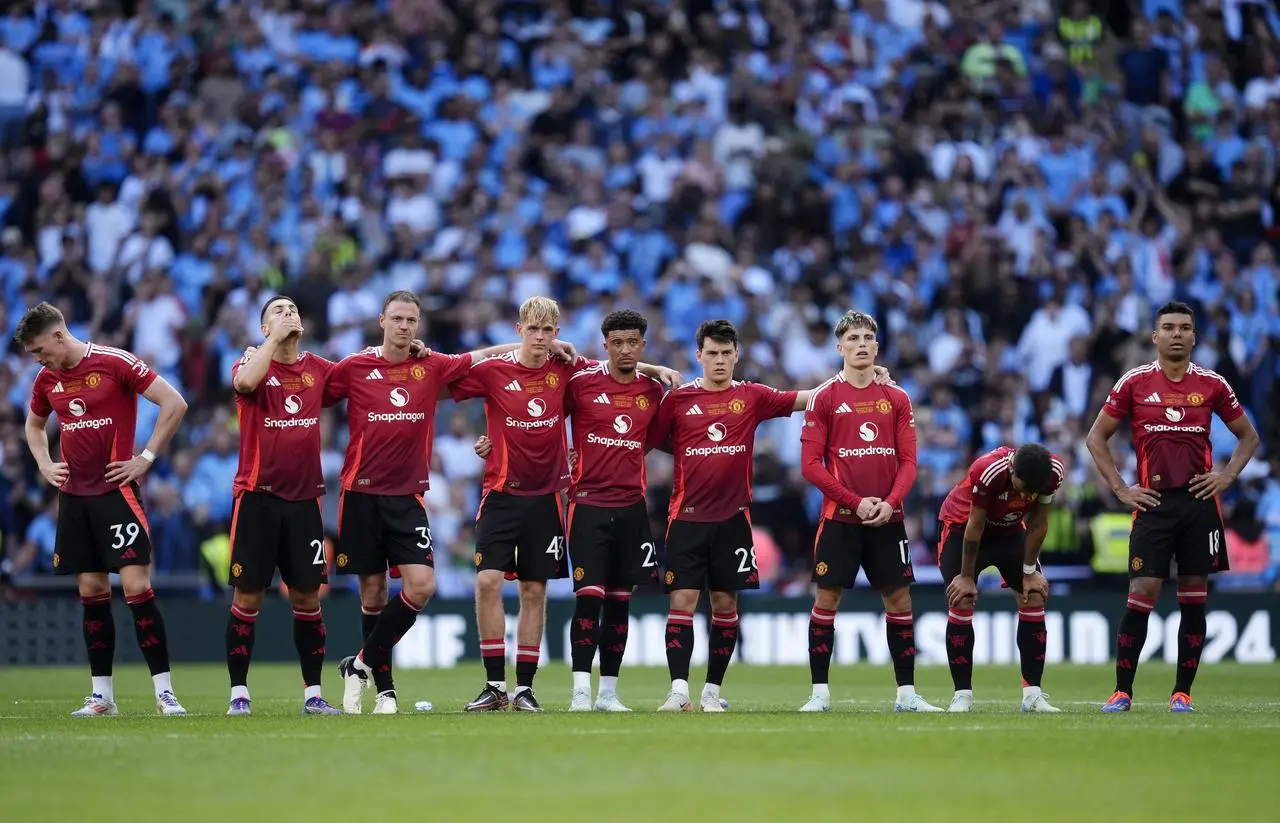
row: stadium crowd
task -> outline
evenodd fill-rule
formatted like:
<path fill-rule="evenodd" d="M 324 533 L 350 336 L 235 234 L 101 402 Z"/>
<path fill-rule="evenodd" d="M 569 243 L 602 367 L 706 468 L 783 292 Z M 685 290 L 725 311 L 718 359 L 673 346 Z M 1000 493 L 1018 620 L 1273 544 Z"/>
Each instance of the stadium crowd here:
<path fill-rule="evenodd" d="M 1040 440 L 1061 455 L 1070 475 L 1046 545 L 1048 563 L 1088 564 L 1100 555 L 1101 519 L 1117 508 L 1084 449 L 1084 435 L 1114 379 L 1151 357 L 1151 310 L 1173 298 L 1198 308 L 1197 361 L 1230 380 L 1263 436 L 1264 451 L 1226 499 L 1233 572 L 1250 585 L 1274 585 L 1280 564 L 1280 460 L 1264 446 L 1280 438 L 1276 376 L 1280 369 L 1280 20 L 1270 5 L 1248 0 L 1150 0 L 1114 3 L 965 0 L 381 0 L 377 2 L 45 0 L 9 3 L 0 24 L 0 330 L 8 341 L 24 308 L 46 297 L 61 307 L 77 337 L 126 348 L 149 362 L 189 399 L 187 422 L 145 486 L 159 572 L 195 572 L 229 527 L 237 449 L 229 367 L 260 336 L 258 310 L 272 294 L 291 294 L 306 320 L 306 348 L 335 360 L 381 338 L 376 321 L 386 292 L 409 288 L 423 297 L 428 345 L 451 353 L 514 339 L 515 306 L 531 294 L 555 295 L 565 310 L 561 337 L 598 357 L 602 316 L 618 306 L 642 309 L 651 320 L 647 357 L 696 377 L 692 333 L 702 319 L 730 318 L 745 338 L 741 377 L 786 388 L 815 386 L 839 367 L 830 327 L 849 306 L 874 312 L 882 327 L 881 360 L 915 401 L 921 475 L 906 510 L 920 566 L 931 555 L 939 503 L 975 455 L 1000 444 Z M 35 366 L 12 341 L 0 356 L 0 530 L 7 578 L 19 580 L 50 573 L 56 497 L 39 479 L 21 436 Z M 806 592 L 819 497 L 799 476 L 799 416 L 765 424 L 757 451 L 754 512 L 764 589 Z M 484 424 L 481 404 L 442 404 L 429 504 L 442 596 L 471 596 L 471 528 L 482 465 L 472 447 Z M 346 430 L 339 409 L 324 417 L 326 474 L 336 482 Z M 651 511 L 661 519 L 670 485 L 669 462 L 650 456 Z M 1216 457 L 1225 461 L 1234 439 L 1215 427 Z M 155 409 L 143 402 L 138 430 L 150 431 Z"/>

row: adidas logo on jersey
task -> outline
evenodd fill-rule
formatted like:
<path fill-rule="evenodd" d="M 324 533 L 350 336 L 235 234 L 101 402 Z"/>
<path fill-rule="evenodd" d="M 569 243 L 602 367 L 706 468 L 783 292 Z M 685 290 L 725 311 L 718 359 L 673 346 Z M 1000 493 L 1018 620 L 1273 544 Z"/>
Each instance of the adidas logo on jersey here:
<path fill-rule="evenodd" d="M 60 382 L 58 382 L 53 389 L 51 393 L 60 393 L 64 392 L 63 384 Z"/>
<path fill-rule="evenodd" d="M 594 399 L 593 403 L 600 404 L 611 404 L 611 401 L 609 397 L 606 393 L 602 393 Z"/>
<path fill-rule="evenodd" d="M 1145 398 L 1144 402 L 1154 403 L 1158 403 L 1162 402 L 1160 397 L 1158 393 L 1153 393 Z"/>
<path fill-rule="evenodd" d="M 505 386 L 505 390 L 512 391 L 522 391 L 522 388 L 518 380 L 514 380 Z"/>
<path fill-rule="evenodd" d="M 847 413 L 851 413 L 852 409 L 848 405 L 847 403 L 841 403 L 839 407 L 834 411 L 838 414 Z"/>
<path fill-rule="evenodd" d="M 379 369 L 375 369 L 366 376 L 365 380 L 380 380 L 385 379 Z"/>
<path fill-rule="evenodd" d="M 280 387 L 281 384 L 276 377 L 272 376 L 268 378 L 267 383 L 268 386 L 276 387 Z"/>
<path fill-rule="evenodd" d="M 699 406 L 695 404 L 686 411 L 685 415 L 700 415 L 704 413 Z"/>

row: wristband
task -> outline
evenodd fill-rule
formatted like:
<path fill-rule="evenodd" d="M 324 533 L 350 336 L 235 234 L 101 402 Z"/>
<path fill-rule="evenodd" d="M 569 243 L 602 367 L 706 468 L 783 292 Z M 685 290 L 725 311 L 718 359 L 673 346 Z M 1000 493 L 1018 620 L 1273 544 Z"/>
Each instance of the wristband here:
<path fill-rule="evenodd" d="M 1028 575 L 1035 574 L 1038 570 L 1038 566 L 1035 564 L 1023 564 L 1022 569 L 1024 575 Z"/>
<path fill-rule="evenodd" d="M 139 455 L 149 463 L 154 463 L 156 455 L 148 449 L 144 449 Z"/>

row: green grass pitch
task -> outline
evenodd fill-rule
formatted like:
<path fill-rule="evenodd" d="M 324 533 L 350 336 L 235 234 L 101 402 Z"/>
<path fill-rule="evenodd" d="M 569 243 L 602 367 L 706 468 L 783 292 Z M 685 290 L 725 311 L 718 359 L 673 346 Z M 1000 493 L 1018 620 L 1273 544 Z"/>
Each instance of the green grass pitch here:
<path fill-rule="evenodd" d="M 254 717 L 226 719 L 227 679 L 220 666 L 181 666 L 175 673 L 176 690 L 193 717 L 156 717 L 145 669 L 124 666 L 115 676 L 121 718 L 68 718 L 85 694 L 88 674 L 79 668 L 0 669 L 0 818 L 6 821 L 218 823 L 384 820 L 550 823 L 632 821 L 906 821 L 1124 821 L 1274 821 L 1280 818 L 1280 667 L 1227 664 L 1204 668 L 1197 683 L 1197 714 L 1185 716 L 1166 713 L 1173 672 L 1167 665 L 1146 664 L 1139 673 L 1137 707 L 1130 715 L 1101 716 L 1097 706 L 1110 692 L 1110 667 L 1056 666 L 1046 672 L 1046 689 L 1065 714 L 1031 717 L 1018 713 L 1019 677 L 1014 667 L 980 667 L 975 674 L 978 704 L 970 715 L 894 715 L 891 671 L 868 666 L 833 669 L 833 713 L 817 716 L 794 713 L 809 693 L 806 669 L 733 665 L 726 680 L 727 715 L 656 715 L 667 688 L 665 670 L 624 668 L 619 694 L 637 712 L 629 715 L 566 714 L 569 672 L 558 664 L 541 670 L 537 689 L 547 715 L 463 715 L 459 708 L 479 690 L 483 673 L 477 663 L 452 670 L 400 672 L 401 716 L 300 717 L 301 687 L 296 666 L 259 665 L 251 672 Z M 951 689 L 945 668 L 921 669 L 918 686 L 926 698 L 946 706 Z M 326 671 L 326 697 L 340 705 L 340 684 L 331 662 Z M 419 698 L 434 701 L 434 713 L 414 713 Z"/>

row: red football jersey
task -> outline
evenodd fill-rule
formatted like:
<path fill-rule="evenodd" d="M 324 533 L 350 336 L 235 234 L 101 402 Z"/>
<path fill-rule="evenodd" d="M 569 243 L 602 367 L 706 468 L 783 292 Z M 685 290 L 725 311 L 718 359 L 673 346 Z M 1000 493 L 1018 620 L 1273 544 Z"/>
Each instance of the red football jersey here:
<path fill-rule="evenodd" d="M 233 486 L 234 492 L 260 491 L 288 500 L 307 500 L 323 496 L 325 489 L 321 461 L 322 448 L 319 421 L 325 387 L 335 363 L 303 351 L 294 364 L 284 364 L 273 361 L 255 391 L 247 394 L 237 392 L 235 397 L 240 435 L 239 465 Z M 245 358 L 232 367 L 233 378 L 246 362 Z"/>
<path fill-rule="evenodd" d="M 902 504 L 916 478 L 917 440 L 910 397 L 897 385 L 854 387 L 839 373 L 816 389 L 810 398 L 801 435 L 803 474 L 825 494 L 822 517 L 850 522 L 860 522 L 855 510 L 864 497 L 880 498 L 894 506 L 893 523 L 903 520 Z"/>
<path fill-rule="evenodd" d="M 105 480 L 108 463 L 133 458 L 137 414 L 137 397 L 149 388 L 158 376 L 142 361 L 124 350 L 88 343 L 85 356 L 70 370 L 44 368 L 39 371 L 33 384 L 30 409 L 33 414 L 46 418 L 56 412 L 60 433 L 59 443 L 60 461 L 68 464 L 68 478 L 60 490 L 71 495 L 92 496 L 107 493 L 117 487 Z"/>
<path fill-rule="evenodd" d="M 700 378 L 667 393 L 651 430 L 651 443 L 658 447 L 671 440 L 674 454 L 674 480 L 669 512 L 669 519 L 696 522 L 718 522 L 726 520 L 747 509 L 750 504 L 755 431 L 761 421 L 792 414 L 797 391 L 782 391 L 759 384 L 734 381 L 727 390 L 711 391 L 703 388 Z"/>
<path fill-rule="evenodd" d="M 477 362 L 466 377 L 449 386 L 454 401 L 484 397 L 488 435 L 493 448 L 486 461 L 483 485 L 484 492 L 496 490 L 515 495 L 544 495 L 565 489 L 569 485 L 564 403 L 569 380 L 573 372 L 591 363 L 584 357 L 569 365 L 553 357 L 538 368 L 529 368 L 519 362 L 516 351 Z"/>
<path fill-rule="evenodd" d="M 1011 469 L 1015 448 L 1001 446 L 974 461 L 963 479 L 950 491 L 941 508 L 939 519 L 945 523 L 957 525 L 967 524 L 972 506 L 977 505 L 986 510 L 986 528 L 1008 529 L 1023 526 L 1026 514 L 1035 503 L 1051 503 L 1064 480 L 1065 474 L 1063 465 L 1057 455 L 1051 455 L 1052 472 L 1049 492 L 1038 495 L 1024 495 L 1013 490 Z"/>
<path fill-rule="evenodd" d="M 659 381 L 641 374 L 628 383 L 619 382 L 609 373 L 608 364 L 602 362 L 579 371 L 570 378 L 566 409 L 571 416 L 573 442 L 577 457 L 570 489 L 570 499 L 575 502 L 604 506 L 625 506 L 643 500 L 646 488 L 645 461 L 649 428 L 656 415 L 664 392 Z"/>
<path fill-rule="evenodd" d="M 1138 460 L 1139 485 L 1155 489 L 1170 489 L 1187 487 L 1195 475 L 1212 470 L 1213 462 L 1210 434 L 1213 413 L 1230 424 L 1244 413 L 1234 391 L 1224 378 L 1215 372 L 1192 364 L 1181 381 L 1172 381 L 1164 374 L 1157 361 L 1131 370 L 1121 377 L 1113 387 L 1102 410 L 1118 421 L 1130 416 L 1132 437 Z"/>
<path fill-rule="evenodd" d="M 451 355 L 433 353 L 428 357 L 391 363 L 383 356 L 382 347 L 372 347 L 346 357 L 336 365 L 323 391 L 325 407 L 346 398 L 349 436 L 340 483 L 345 490 L 380 495 L 416 495 L 428 490 L 436 408 L 441 388 L 467 375 L 472 365 L 471 354 Z"/>

